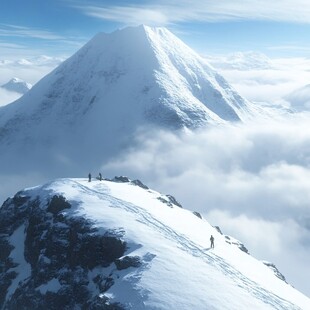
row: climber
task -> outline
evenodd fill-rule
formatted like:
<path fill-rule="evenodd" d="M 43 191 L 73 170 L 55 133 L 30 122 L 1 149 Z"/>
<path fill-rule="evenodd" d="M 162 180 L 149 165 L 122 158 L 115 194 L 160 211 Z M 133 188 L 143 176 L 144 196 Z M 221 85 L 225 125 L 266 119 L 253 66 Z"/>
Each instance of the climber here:
<path fill-rule="evenodd" d="M 91 173 L 89 173 L 88 176 L 88 182 L 91 182 Z"/>
<path fill-rule="evenodd" d="M 102 181 L 102 175 L 103 174 L 99 173 L 99 180 Z"/>
<path fill-rule="evenodd" d="M 214 239 L 213 235 L 211 235 L 210 240 L 211 244 L 211 248 L 214 248 Z"/>

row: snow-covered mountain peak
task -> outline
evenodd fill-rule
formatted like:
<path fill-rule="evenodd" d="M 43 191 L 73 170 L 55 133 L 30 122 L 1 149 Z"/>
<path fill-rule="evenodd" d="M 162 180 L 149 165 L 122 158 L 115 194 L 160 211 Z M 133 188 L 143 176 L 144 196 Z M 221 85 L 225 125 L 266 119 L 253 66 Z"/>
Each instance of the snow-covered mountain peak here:
<path fill-rule="evenodd" d="M 30 309 L 84 308 L 89 309 L 155 309 L 168 310 L 177 308 L 181 310 L 196 309 L 224 309 L 237 310 L 260 309 L 297 310 L 310 308 L 310 300 L 278 277 L 270 268 L 239 249 L 234 240 L 223 235 L 204 219 L 181 207 L 171 195 L 164 195 L 152 190 L 137 180 L 132 181 L 125 177 L 117 177 L 112 180 L 61 179 L 56 180 L 44 185 L 22 191 L 5 201 L 0 210 L 0 240 L 3 251 L 0 257 L 0 263 L 3 268 L 3 276 L 0 280 L 0 305 L 5 309 L 19 309 L 26 305 Z M 210 234 L 215 237 L 215 248 L 210 248 Z"/>
<path fill-rule="evenodd" d="M 254 107 L 239 96 L 222 77 L 217 74 L 201 57 L 165 28 L 153 28 L 144 26 L 126 28 L 109 34 L 99 33 L 74 55 L 62 64 L 53 72 L 36 85 L 31 96 L 36 97 L 32 104 L 37 109 L 41 108 L 45 96 L 55 103 L 48 105 L 53 107 L 54 112 L 64 115 L 63 110 L 70 112 L 79 112 L 83 114 L 100 106 L 100 111 L 91 111 L 106 121 L 112 118 L 117 126 L 126 114 L 127 124 L 136 123 L 139 117 L 138 124 L 149 123 L 174 128 L 189 127 L 193 128 L 202 126 L 207 123 L 216 123 L 240 120 L 250 116 L 254 112 Z"/>
<path fill-rule="evenodd" d="M 42 157 L 49 167 L 52 162 L 56 167 L 72 161 L 74 166 L 82 166 L 81 161 L 85 162 L 85 155 L 81 154 L 81 136 L 85 149 L 98 150 L 97 154 L 92 154 L 92 162 L 99 167 L 108 156 L 115 155 L 126 147 L 131 146 L 136 132 L 150 128 L 162 128 L 170 130 L 195 129 L 211 124 L 221 124 L 226 122 L 244 120 L 256 113 L 256 107 L 237 94 L 223 78 L 218 74 L 194 51 L 166 29 L 140 26 L 126 28 L 109 34 L 99 33 L 77 52 L 40 81 L 20 99 L 2 108 L 0 115 L 0 143 L 7 146 L 5 156 L 11 160 L 11 155 L 29 151 L 32 162 L 42 162 Z M 33 154 L 38 154 L 38 161 L 33 159 Z"/>
<path fill-rule="evenodd" d="M 13 78 L 5 84 L 1 86 L 3 88 L 7 90 L 19 93 L 24 94 L 29 91 L 32 87 L 32 85 L 31 84 L 24 81 L 23 80 L 16 77 Z"/>

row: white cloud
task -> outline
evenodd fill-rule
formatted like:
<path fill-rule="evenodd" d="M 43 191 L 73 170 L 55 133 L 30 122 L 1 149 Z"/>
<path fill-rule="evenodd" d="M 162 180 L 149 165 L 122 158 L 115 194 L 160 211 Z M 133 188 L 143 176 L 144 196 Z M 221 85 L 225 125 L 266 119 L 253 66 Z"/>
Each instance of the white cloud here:
<path fill-rule="evenodd" d="M 139 23 L 156 24 L 165 25 L 179 22 L 198 21 L 209 22 L 233 20 L 267 20 L 284 21 L 300 23 L 309 23 L 310 18 L 310 5 L 308 1 L 304 0 L 298 0 L 294 1 L 290 0 L 276 0 L 272 2 L 265 0 L 258 1 L 248 0 L 242 0 L 228 1 L 230 0 L 216 1 L 209 0 L 203 1 L 195 1 L 183 0 L 179 1 L 173 0 L 167 1 L 149 1 L 145 4 L 135 4 L 120 6 L 111 6 L 99 4 L 93 6 L 78 4 L 76 7 L 82 10 L 85 14 L 107 20 L 111 20 L 127 24 Z"/>
<path fill-rule="evenodd" d="M 286 100 L 290 103 L 291 107 L 298 111 L 309 111 L 310 109 L 310 84 L 307 84 L 307 85 L 294 91 L 286 96 L 285 99 Z"/>
<path fill-rule="evenodd" d="M 66 39 L 62 36 L 54 33 L 50 31 L 22 26 L 13 25 L 9 24 L 0 24 L 0 36 L 7 37 L 27 37 L 39 39 L 50 40 L 57 40 Z"/>
<path fill-rule="evenodd" d="M 108 8 L 100 7 L 88 6 L 86 7 L 80 7 L 87 15 L 98 18 L 107 20 L 116 21 L 121 21 L 126 24 L 130 25 L 134 24 L 143 24 L 147 21 L 148 25 L 164 25 L 168 23 L 169 18 L 163 13 L 155 8 L 133 7 L 119 7 L 117 6 Z"/>
<path fill-rule="evenodd" d="M 0 59 L 0 68 L 1 72 L 0 81 L 0 85 L 4 84 L 14 77 L 17 77 L 31 84 L 34 84 L 40 80 L 44 76 L 60 64 L 65 58 L 54 57 L 50 57 L 42 55 L 36 57 L 15 59 L 13 60 Z"/>
<path fill-rule="evenodd" d="M 249 100 L 259 102 L 265 102 L 275 104 L 279 103 L 289 105 L 288 102 L 283 102 L 284 97 L 297 89 L 302 87 L 310 82 L 310 60 L 306 58 L 293 58 L 269 59 L 265 56 L 259 55 L 257 61 L 253 60 L 253 53 L 238 53 L 238 58 L 234 55 L 206 57 L 207 59 L 234 87 L 240 94 Z"/>

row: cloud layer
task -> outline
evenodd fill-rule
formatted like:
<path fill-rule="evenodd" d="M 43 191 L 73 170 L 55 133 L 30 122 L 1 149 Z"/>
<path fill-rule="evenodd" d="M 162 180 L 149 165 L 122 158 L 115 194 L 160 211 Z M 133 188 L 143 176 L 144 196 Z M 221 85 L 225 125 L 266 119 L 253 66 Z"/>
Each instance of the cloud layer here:
<path fill-rule="evenodd" d="M 257 123 L 211 128 L 195 133 L 184 133 L 179 135 L 163 132 L 141 134 L 139 138 L 141 147 L 134 149 L 120 158 L 103 167 L 103 171 L 109 175 L 124 174 L 143 180 L 146 184 L 165 193 L 174 194 L 186 208 L 200 212 L 214 225 L 220 225 L 224 233 L 232 235 L 244 242 L 252 254 L 261 259 L 273 261 L 286 276 L 290 282 L 310 296 L 309 280 L 310 272 L 305 258 L 310 256 L 310 247 L 310 134 L 307 129 L 310 115 L 296 115 L 282 122 Z M 296 266 L 293 271 L 291 267 L 292 263 Z"/>
<path fill-rule="evenodd" d="M 302 88 L 310 81 L 310 58 L 293 58 L 271 59 L 262 54 L 250 52 L 246 53 L 240 53 L 224 56 L 210 56 L 206 58 L 236 89 L 240 94 L 249 100 L 257 102 L 263 102 L 276 105 L 280 104 L 294 109 L 295 104 L 301 105 L 303 100 L 308 100 L 309 96 L 309 88 Z M 301 87 L 302 89 L 289 98 L 285 97 Z"/>

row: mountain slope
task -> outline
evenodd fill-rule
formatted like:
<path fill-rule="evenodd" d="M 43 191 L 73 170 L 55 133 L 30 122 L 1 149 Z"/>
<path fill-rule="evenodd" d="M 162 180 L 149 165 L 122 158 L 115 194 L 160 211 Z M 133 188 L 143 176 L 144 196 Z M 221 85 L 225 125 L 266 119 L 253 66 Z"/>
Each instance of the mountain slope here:
<path fill-rule="evenodd" d="M 272 270 L 231 243 L 205 220 L 180 207 L 173 197 L 160 194 L 148 188 L 139 181 L 130 181 L 122 177 L 111 180 L 88 182 L 82 179 L 60 179 L 45 185 L 20 192 L 6 201 L 0 210 L 1 245 L 4 250 L 1 259 L 2 274 L 0 279 L 1 293 L 0 299 L 4 310 L 25 305 L 32 309 L 42 309 L 48 305 L 48 309 L 83 307 L 89 309 L 176 309 L 237 309 L 309 309 L 310 300 L 276 276 Z M 211 234 L 215 237 L 215 249 L 209 249 L 209 238 Z"/>

